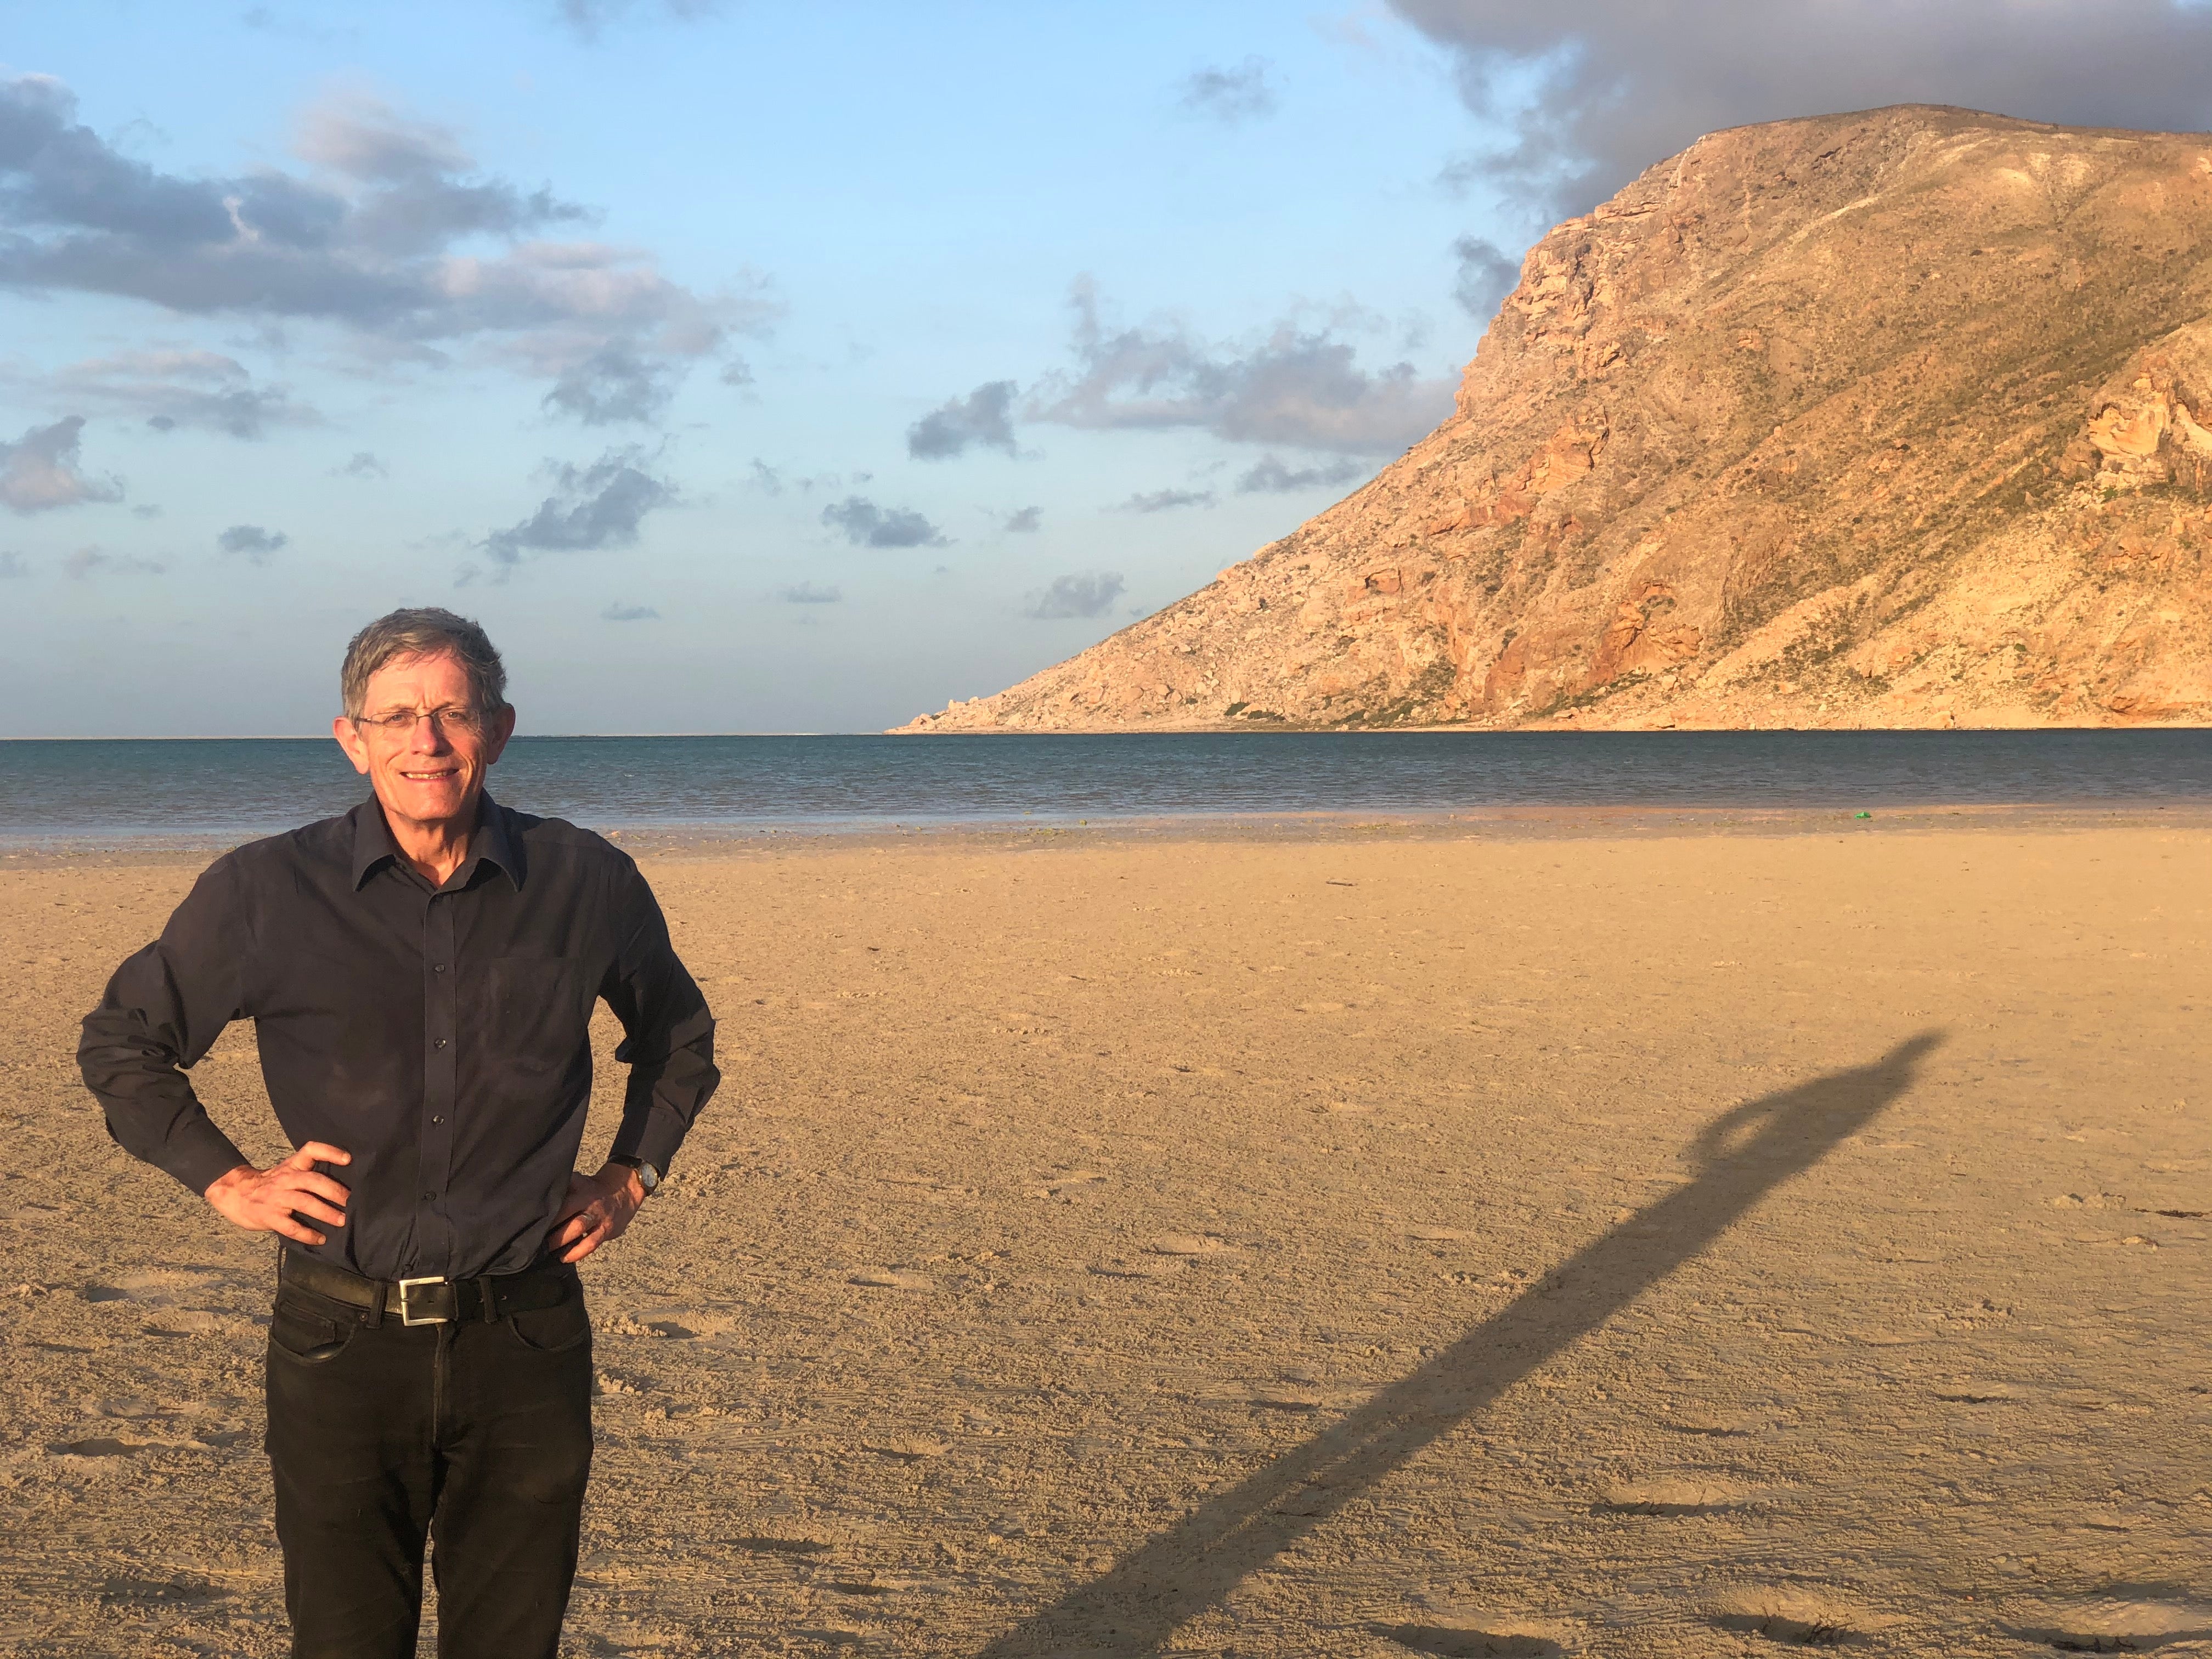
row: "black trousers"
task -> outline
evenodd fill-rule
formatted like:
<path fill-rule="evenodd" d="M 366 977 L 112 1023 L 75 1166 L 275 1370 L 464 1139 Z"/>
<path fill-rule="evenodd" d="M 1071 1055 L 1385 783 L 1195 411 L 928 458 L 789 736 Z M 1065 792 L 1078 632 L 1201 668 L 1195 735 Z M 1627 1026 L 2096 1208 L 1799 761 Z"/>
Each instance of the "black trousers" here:
<path fill-rule="evenodd" d="M 580 1284 L 561 1304 L 501 1318 L 404 1327 L 395 1311 L 374 1322 L 362 1310 L 287 1283 L 279 1289 L 267 1356 L 268 1442 L 295 1659 L 414 1659 L 426 1541 L 431 1543 L 442 1659 L 553 1659 L 576 1565 L 581 1506 L 592 1454 L 590 1327 Z"/>

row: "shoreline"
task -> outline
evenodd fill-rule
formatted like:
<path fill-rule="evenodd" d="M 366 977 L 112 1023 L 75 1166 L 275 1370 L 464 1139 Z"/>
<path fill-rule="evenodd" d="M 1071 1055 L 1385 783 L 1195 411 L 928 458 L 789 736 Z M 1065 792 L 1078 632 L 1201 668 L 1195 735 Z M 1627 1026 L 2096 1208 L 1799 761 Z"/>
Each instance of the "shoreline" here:
<path fill-rule="evenodd" d="M 1405 842 L 1587 840 L 1613 837 L 1792 836 L 1847 832 L 1859 835 L 1912 831 L 2073 831 L 2131 828 L 2212 830 L 2212 802 L 2183 799 L 2166 802 L 1932 803 L 1905 806 L 1755 806 L 1537 805 L 1449 811 L 1184 814 L 1068 820 L 1056 817 L 902 822 L 808 820 L 793 823 L 628 823 L 590 828 L 640 858 L 711 858 L 805 850 L 982 850 L 1191 843 L 1259 844 Z M 168 866 L 205 860 L 282 830 L 181 836 L 12 836 L 0 831 L 0 872 L 53 867 Z"/>

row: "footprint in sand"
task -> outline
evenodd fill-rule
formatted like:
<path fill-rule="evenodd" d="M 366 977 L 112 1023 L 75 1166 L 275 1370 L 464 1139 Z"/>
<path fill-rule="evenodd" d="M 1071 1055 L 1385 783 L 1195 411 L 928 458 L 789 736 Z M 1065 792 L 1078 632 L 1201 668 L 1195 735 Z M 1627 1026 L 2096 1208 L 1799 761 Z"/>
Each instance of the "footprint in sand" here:
<path fill-rule="evenodd" d="M 1592 1507 L 1595 1513 L 1676 1517 L 1716 1514 L 1749 1507 L 1751 1497 L 1741 1488 L 1725 1482 L 1698 1479 L 1662 1479 L 1643 1482 L 1627 1483 L 1608 1488 L 1601 1502 Z"/>
<path fill-rule="evenodd" d="M 878 1577 L 864 1580 L 841 1581 L 830 1580 L 819 1581 L 825 1590 L 840 1595 L 870 1597 L 905 1593 L 915 1588 L 915 1581 Z"/>
<path fill-rule="evenodd" d="M 1436 1225 L 1425 1225 L 1411 1228 L 1407 1236 L 1418 1241 L 1439 1243 L 1464 1241 L 1476 1236 L 1472 1230 Z"/>
<path fill-rule="evenodd" d="M 60 1457 L 87 1459 L 133 1456 L 145 1448 L 140 1444 L 109 1437 L 96 1437 L 50 1445 L 46 1448 L 50 1455 Z"/>
<path fill-rule="evenodd" d="M 1155 1255 L 1170 1257 L 1194 1258 L 1230 1252 L 1231 1248 L 1224 1240 L 1208 1235 L 1164 1234 L 1153 1237 L 1146 1244 L 1146 1249 Z"/>
<path fill-rule="evenodd" d="M 880 1177 L 882 1183 L 899 1189 L 892 1196 L 892 1201 L 907 1203 L 951 1204 L 967 1201 L 979 1196 L 976 1188 L 939 1181 L 936 1177 L 915 1175 L 900 1175 Z"/>
<path fill-rule="evenodd" d="M 626 1337 L 688 1341 L 726 1334 L 735 1322 L 728 1317 L 701 1315 L 686 1309 L 661 1306 L 629 1311 L 613 1308 L 594 1315 L 594 1333 L 603 1337 Z"/>
<path fill-rule="evenodd" d="M 1444 1659 L 1558 1659 L 1567 1651 L 1558 1641 L 1540 1634 L 1461 1626 L 1401 1625 L 1370 1626 L 1370 1632 L 1415 1652 Z"/>
<path fill-rule="evenodd" d="M 146 1334 L 157 1337 L 179 1338 L 212 1334 L 224 1329 L 226 1322 L 219 1314 L 205 1310 L 184 1310 L 164 1314 L 143 1328 Z"/>
<path fill-rule="evenodd" d="M 182 1338 L 215 1334 L 234 1322 L 218 1310 L 184 1304 L 201 1300 L 234 1277 L 216 1268 L 183 1269 L 147 1269 L 118 1276 L 112 1283 L 85 1285 L 79 1292 L 85 1302 L 97 1304 L 124 1304 L 159 1312 L 143 1328 L 145 1335 L 164 1338 Z"/>
<path fill-rule="evenodd" d="M 167 1404 L 143 1395 L 125 1395 L 86 1401 L 85 1407 L 89 1414 L 104 1419 L 124 1421 L 143 1421 L 198 1415 L 206 1408 L 201 1402 L 182 1399 Z"/>
<path fill-rule="evenodd" d="M 1316 1389 L 1299 1384 L 1282 1384 L 1267 1387 L 1255 1392 L 1249 1403 L 1256 1407 L 1282 1412 L 1307 1413 L 1319 1409 L 1324 1402 L 1323 1395 Z"/>
<path fill-rule="evenodd" d="M 1866 1621 L 1856 1612 L 1825 1600 L 1790 1591 L 1753 1591 L 1723 1597 L 1712 1608 L 1709 1620 L 1714 1628 L 1729 1632 L 1759 1636 L 1780 1644 L 1802 1647 L 1843 1647 L 1858 1644 L 1867 1638 Z"/>
<path fill-rule="evenodd" d="M 84 1302 L 100 1304 L 126 1301 L 148 1308 L 174 1309 L 201 1299 L 212 1291 L 236 1281 L 239 1276 L 217 1268 L 155 1268 L 120 1274 L 109 1283 L 84 1285 L 80 1293 Z"/>
<path fill-rule="evenodd" d="M 1984 1382 L 1965 1380 L 1934 1391 L 1934 1399 L 1946 1403 L 1982 1406 L 2013 1403 L 2027 1397 L 2023 1391 L 2002 1382 Z"/>
<path fill-rule="evenodd" d="M 1086 1271 L 1099 1277 L 1140 1279 L 1158 1279 L 1174 1276 L 1186 1270 L 1188 1262 L 1179 1259 L 1114 1256 L 1088 1265 Z"/>
<path fill-rule="evenodd" d="M 188 1578 L 151 1580 L 125 1577 L 109 1577 L 100 1589 L 101 1601 L 155 1607 L 197 1606 L 227 1599 L 232 1592 L 215 1585 Z"/>
<path fill-rule="evenodd" d="M 1091 1265 L 1088 1271 L 1096 1275 L 1112 1278 L 1156 1279 L 1168 1278 L 1184 1272 L 1189 1265 L 1188 1261 L 1182 1256 L 1114 1257 Z"/>
<path fill-rule="evenodd" d="M 1032 1190 L 1030 1196 L 1067 1200 L 1080 1193 L 1102 1186 L 1109 1179 L 1104 1174 L 1086 1170 L 1078 1170 L 1047 1177 L 1042 1187 Z"/>
<path fill-rule="evenodd" d="M 227 1324 L 221 1310 L 191 1305 L 237 1282 L 237 1275 L 219 1267 L 143 1267 L 138 1272 L 128 1272 L 106 1285 L 86 1285 L 76 1293 L 90 1303 L 129 1303 L 134 1306 L 164 1309 L 164 1316 L 145 1329 L 149 1336 L 210 1336 Z"/>
<path fill-rule="evenodd" d="M 1715 1438 L 1741 1437 L 1751 1434 L 1757 1425 L 1745 1419 L 1710 1413 L 1665 1413 L 1656 1419 L 1661 1426 L 1681 1433 Z"/>
<path fill-rule="evenodd" d="M 867 1269 L 851 1275 L 847 1282 L 857 1286 L 909 1291 L 927 1291 L 935 1289 L 935 1282 L 926 1274 L 903 1268 Z"/>
<path fill-rule="evenodd" d="M 2008 1634 L 2064 1652 L 2137 1653 L 2212 1639 L 2212 1603 L 2194 1600 L 2171 1600 L 2106 1595 L 2067 1604 L 2048 1603 L 2033 1606 L 2022 1625 L 2008 1627 Z"/>
<path fill-rule="evenodd" d="M 908 1462 L 921 1462 L 944 1456 L 950 1449 L 950 1443 L 941 1439 L 925 1437 L 902 1437 L 866 1443 L 863 1449 L 878 1455 Z"/>
<path fill-rule="evenodd" d="M 767 1535 L 747 1535 L 728 1540 L 729 1547 L 744 1553 L 809 1556 L 828 1553 L 833 1549 L 834 1545 L 819 1540 Z"/>

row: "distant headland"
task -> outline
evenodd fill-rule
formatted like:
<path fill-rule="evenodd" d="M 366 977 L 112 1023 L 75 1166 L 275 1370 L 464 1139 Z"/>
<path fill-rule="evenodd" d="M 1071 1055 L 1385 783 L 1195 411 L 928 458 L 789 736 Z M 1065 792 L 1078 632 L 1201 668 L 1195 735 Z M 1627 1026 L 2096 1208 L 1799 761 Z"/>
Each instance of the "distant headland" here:
<path fill-rule="evenodd" d="M 1538 242 L 1466 372 L 1454 416 L 1367 485 L 1194 594 L 1012 689 L 919 717 L 902 732 L 1421 727 L 1765 728 L 2198 723 L 2212 706 L 2212 137 L 2057 127 L 1946 107 L 1902 106 L 1714 133 Z"/>

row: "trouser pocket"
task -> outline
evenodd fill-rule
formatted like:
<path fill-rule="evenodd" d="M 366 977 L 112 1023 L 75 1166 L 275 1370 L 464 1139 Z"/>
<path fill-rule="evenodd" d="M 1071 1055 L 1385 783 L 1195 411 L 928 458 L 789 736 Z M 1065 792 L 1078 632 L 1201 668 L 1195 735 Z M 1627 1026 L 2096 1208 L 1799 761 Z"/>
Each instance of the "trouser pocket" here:
<path fill-rule="evenodd" d="M 309 1365 L 326 1363 L 342 1352 L 362 1326 L 359 1319 L 340 1318 L 298 1297 L 280 1295 L 273 1311 L 270 1330 L 270 1344 L 272 1355 Z"/>

